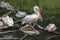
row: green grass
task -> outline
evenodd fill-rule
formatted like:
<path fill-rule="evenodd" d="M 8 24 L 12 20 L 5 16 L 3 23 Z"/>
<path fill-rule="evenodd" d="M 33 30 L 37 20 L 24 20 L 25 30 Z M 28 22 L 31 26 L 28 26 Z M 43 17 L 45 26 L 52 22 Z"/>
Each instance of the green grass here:
<path fill-rule="evenodd" d="M 60 12 L 60 0 L 5 0 L 8 2 L 13 6 L 16 8 L 18 8 L 19 6 L 20 10 L 21 10 L 32 13 L 33 11 L 33 7 L 36 5 L 38 5 L 40 8 L 43 14 L 47 13 L 50 14 L 55 14 Z M 1 3 L 2 0 L 0 0 Z"/>

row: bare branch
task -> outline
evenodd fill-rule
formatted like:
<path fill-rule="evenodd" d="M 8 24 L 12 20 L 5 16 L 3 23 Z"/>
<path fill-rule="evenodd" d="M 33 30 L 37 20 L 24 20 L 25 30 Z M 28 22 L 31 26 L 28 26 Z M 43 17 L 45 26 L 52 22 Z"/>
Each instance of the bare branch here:
<path fill-rule="evenodd" d="M 21 38 L 19 39 L 22 40 L 28 36 L 28 34 L 26 34 Z"/>

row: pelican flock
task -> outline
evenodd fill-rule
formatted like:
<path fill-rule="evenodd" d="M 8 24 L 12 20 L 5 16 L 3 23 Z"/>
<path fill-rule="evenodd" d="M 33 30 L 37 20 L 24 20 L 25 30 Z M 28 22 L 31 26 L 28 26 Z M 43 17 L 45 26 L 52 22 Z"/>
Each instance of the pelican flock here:
<path fill-rule="evenodd" d="M 22 24 L 27 24 L 23 26 L 19 29 L 25 34 L 32 35 L 34 35 L 32 34 L 39 35 L 41 33 L 33 27 L 35 26 L 30 24 L 35 23 L 36 23 L 39 28 L 46 31 L 51 32 L 55 31 L 57 28 L 58 27 L 54 24 L 50 23 L 50 24 L 45 27 L 47 28 L 44 28 L 41 26 L 37 24 L 38 19 L 40 19 L 40 21 L 43 21 L 43 18 L 42 17 L 40 8 L 38 6 L 34 6 L 33 9 L 34 13 L 29 15 L 28 16 L 26 12 L 24 12 L 17 10 L 17 13 L 14 15 L 19 18 L 22 17 L 23 17 L 21 22 L 23 22 L 20 24 L 24 25 Z M 15 23 L 13 22 L 15 22 L 13 18 L 7 15 L 1 18 L 0 19 L 0 27 L 4 27 L 3 26 L 3 25 L 12 26 L 10 27 L 14 26 Z M 8 3 L 6 2 L 1 2 L 0 5 L 0 7 L 5 8 L 8 10 L 9 10 L 13 11 L 14 9 L 15 8 Z M 2 28 L 0 28 L 0 29 L 1 29 Z"/>

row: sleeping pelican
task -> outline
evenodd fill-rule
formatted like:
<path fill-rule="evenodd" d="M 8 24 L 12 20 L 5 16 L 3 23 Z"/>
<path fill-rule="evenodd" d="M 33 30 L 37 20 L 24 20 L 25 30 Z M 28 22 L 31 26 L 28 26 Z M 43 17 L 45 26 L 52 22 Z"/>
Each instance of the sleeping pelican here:
<path fill-rule="evenodd" d="M 4 25 L 3 24 L 2 20 L 1 22 L 0 20 L 0 26 Z"/>
<path fill-rule="evenodd" d="M 49 33 L 50 32 L 54 31 L 58 28 L 54 25 L 56 24 L 51 24 L 51 22 L 47 27 L 46 25 L 45 31 L 46 29 Z"/>
<path fill-rule="evenodd" d="M 3 1 L 0 3 L 0 7 L 5 8 L 12 11 L 13 9 L 14 11 L 14 7 L 13 7 L 8 3 Z"/>
<path fill-rule="evenodd" d="M 25 16 L 22 22 L 22 24 L 27 23 L 32 24 L 30 23 L 37 22 L 38 18 L 39 20 L 39 17 L 42 22 L 42 17 L 38 6 L 34 6 L 33 11 L 34 9 L 35 14 L 33 14 Z"/>
<path fill-rule="evenodd" d="M 4 18 L 3 16 L 2 21 L 9 26 L 13 26 L 14 22 L 12 18 L 8 16 L 5 17 Z"/>
<path fill-rule="evenodd" d="M 18 9 L 20 8 L 17 8 L 17 12 L 15 16 L 19 18 L 20 17 L 25 17 L 27 15 L 26 12 L 23 12 Z"/>
<path fill-rule="evenodd" d="M 21 30 L 21 31 L 27 34 L 32 35 L 39 35 L 40 34 L 35 28 L 31 28 L 33 27 L 27 24 L 19 29 Z"/>

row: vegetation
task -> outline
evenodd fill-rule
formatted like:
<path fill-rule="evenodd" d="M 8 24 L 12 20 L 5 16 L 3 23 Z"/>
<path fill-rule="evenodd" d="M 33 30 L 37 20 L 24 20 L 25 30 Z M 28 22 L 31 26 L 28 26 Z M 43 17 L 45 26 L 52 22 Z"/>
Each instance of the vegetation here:
<path fill-rule="evenodd" d="M 60 13 L 60 0 L 5 0 L 8 2 L 13 6 L 16 8 L 19 7 L 20 9 L 21 10 L 32 13 L 33 11 L 33 6 L 38 5 L 40 8 L 43 14 L 47 13 L 48 14 L 53 14 Z M 1 3 L 2 0 L 0 0 Z"/>

